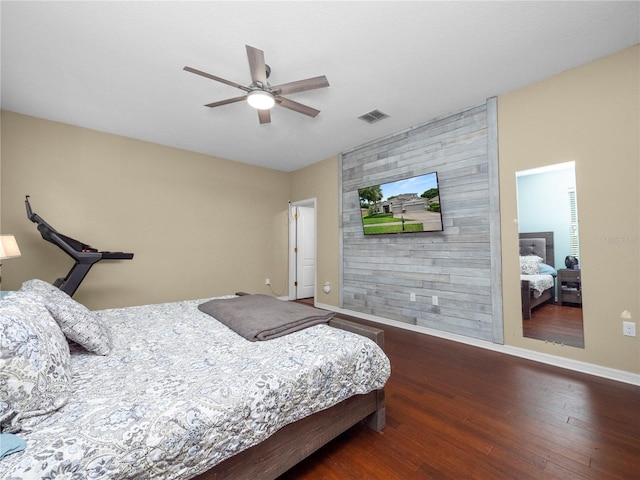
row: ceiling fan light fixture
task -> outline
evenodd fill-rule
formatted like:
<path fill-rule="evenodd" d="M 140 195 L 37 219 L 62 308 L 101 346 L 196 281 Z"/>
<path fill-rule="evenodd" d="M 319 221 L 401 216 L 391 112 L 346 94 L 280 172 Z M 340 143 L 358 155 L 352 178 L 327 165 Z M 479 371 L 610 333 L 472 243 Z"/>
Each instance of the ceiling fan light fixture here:
<path fill-rule="evenodd" d="M 185 65 L 184 70 L 244 91 L 243 95 L 203 105 L 209 108 L 218 107 L 246 100 L 251 107 L 258 110 L 258 117 L 260 124 L 267 124 L 271 122 L 270 109 L 276 105 L 310 117 L 316 117 L 321 111 L 281 96 L 326 87 L 330 84 L 324 75 L 286 83 L 271 87 L 268 82 L 271 70 L 269 66 L 264 62 L 264 52 L 247 44 L 246 49 L 251 75 L 251 84 L 245 86 Z"/>
<path fill-rule="evenodd" d="M 261 89 L 251 90 L 247 95 L 247 101 L 250 106 L 256 109 L 261 110 L 268 110 L 272 108 L 275 104 L 275 99 L 273 95 L 269 92 Z"/>

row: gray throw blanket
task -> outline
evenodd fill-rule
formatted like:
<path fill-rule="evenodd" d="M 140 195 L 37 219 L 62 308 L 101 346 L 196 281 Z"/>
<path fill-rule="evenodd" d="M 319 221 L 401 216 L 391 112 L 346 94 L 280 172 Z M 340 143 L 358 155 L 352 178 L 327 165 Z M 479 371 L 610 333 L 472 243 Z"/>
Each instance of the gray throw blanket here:
<path fill-rule="evenodd" d="M 199 310 L 210 315 L 240 335 L 251 341 L 258 341 L 267 340 L 288 334 L 315 325 L 329 322 L 335 313 L 297 303 L 279 300 L 270 296 L 259 294 L 247 295 L 226 299 L 214 299 L 199 305 Z"/>

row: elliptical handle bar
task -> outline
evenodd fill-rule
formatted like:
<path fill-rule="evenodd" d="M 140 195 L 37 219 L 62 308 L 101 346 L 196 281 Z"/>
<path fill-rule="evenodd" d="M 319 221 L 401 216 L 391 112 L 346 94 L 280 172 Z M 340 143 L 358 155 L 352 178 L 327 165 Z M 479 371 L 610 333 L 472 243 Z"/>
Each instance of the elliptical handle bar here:
<path fill-rule="evenodd" d="M 46 222 L 38 215 L 32 211 L 29 201 L 30 196 L 26 195 L 25 203 L 27 215 L 28 219 L 35 223 L 39 224 L 44 226 L 51 231 L 57 233 L 57 231 Z"/>

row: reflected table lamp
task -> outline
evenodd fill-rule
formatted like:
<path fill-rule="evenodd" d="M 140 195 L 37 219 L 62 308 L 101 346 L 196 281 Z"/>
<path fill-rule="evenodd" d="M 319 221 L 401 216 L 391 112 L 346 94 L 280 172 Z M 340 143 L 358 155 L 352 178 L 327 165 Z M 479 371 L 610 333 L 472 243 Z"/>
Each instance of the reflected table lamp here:
<path fill-rule="evenodd" d="M 0 260 L 17 257 L 21 256 L 21 254 L 14 235 L 2 234 L 0 237 Z M 0 277 L 0 285 L 1 283 L 1 275 Z M 2 265 L 0 262 L 0 267 Z"/>

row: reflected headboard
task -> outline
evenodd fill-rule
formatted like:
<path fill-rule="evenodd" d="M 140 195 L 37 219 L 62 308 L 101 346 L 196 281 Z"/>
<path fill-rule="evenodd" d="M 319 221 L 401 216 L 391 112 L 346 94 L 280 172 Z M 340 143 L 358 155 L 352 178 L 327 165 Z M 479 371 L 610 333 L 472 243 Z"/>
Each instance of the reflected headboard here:
<path fill-rule="evenodd" d="M 542 258 L 543 258 L 543 263 L 554 267 L 554 247 L 553 232 L 528 232 L 524 233 L 519 233 L 520 251 L 520 255 L 530 255 L 534 254 Z"/>

